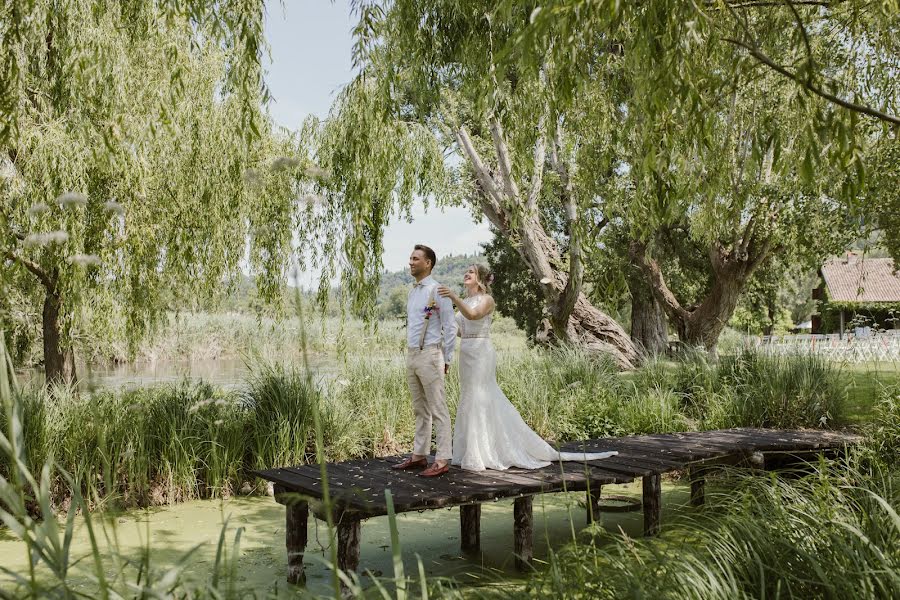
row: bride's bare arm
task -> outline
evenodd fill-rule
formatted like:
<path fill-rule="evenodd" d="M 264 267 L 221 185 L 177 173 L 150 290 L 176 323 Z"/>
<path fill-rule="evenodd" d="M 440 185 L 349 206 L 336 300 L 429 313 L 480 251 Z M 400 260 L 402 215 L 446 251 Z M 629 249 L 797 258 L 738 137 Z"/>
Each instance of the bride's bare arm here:
<path fill-rule="evenodd" d="M 469 320 L 477 320 L 482 318 L 493 312 L 495 306 L 495 302 L 491 296 L 486 294 L 482 296 L 482 301 L 473 307 L 468 306 L 459 296 L 448 287 L 442 285 L 438 287 L 438 292 L 440 296 L 450 298 L 462 315 Z"/>

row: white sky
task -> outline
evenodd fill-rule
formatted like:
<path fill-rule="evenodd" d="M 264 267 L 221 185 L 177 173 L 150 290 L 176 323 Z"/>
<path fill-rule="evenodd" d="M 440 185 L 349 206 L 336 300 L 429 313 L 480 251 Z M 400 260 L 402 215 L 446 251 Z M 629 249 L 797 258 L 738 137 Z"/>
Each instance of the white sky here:
<path fill-rule="evenodd" d="M 291 129 L 297 129 L 308 114 L 325 117 L 338 91 L 352 79 L 351 54 L 353 21 L 346 1 L 308 0 L 285 0 L 283 9 L 279 0 L 268 0 L 266 35 L 271 48 L 271 58 L 266 79 L 274 100 L 270 111 L 277 122 Z M 383 262 L 386 269 L 395 270 L 406 268 L 409 254 L 414 244 L 424 243 L 434 248 L 438 256 L 472 253 L 480 251 L 480 244 L 490 240 L 491 236 L 487 223 L 475 224 L 466 208 L 431 209 L 426 213 L 421 205 L 413 211 L 413 223 L 392 222 L 386 230 Z"/>

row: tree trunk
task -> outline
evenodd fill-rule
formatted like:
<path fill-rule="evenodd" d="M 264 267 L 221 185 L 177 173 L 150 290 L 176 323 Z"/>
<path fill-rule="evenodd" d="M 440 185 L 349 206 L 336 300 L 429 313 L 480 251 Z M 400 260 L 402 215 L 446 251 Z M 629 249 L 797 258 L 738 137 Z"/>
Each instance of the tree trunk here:
<path fill-rule="evenodd" d="M 614 319 L 591 304 L 585 295 L 579 291 L 569 315 L 551 314 L 549 321 L 553 327 L 553 333 L 556 338 L 591 352 L 607 354 L 623 369 L 633 369 L 639 357 L 637 349 L 625 331 Z M 556 266 L 563 262 L 555 243 L 547 234 L 537 217 L 533 216 L 517 228 L 519 242 L 517 249 L 534 276 L 541 282 L 548 304 L 558 309 L 565 293 L 569 274 Z M 504 235 L 509 235 L 509 228 L 499 228 Z M 560 321 L 567 323 L 566 330 L 561 330 Z"/>
<path fill-rule="evenodd" d="M 683 341 L 691 346 L 702 346 L 708 350 L 710 354 L 715 355 L 718 338 L 733 314 L 749 276 L 743 268 L 735 266 L 715 274 L 716 278 L 711 289 L 700 305 L 693 311 L 689 315 L 680 328 Z"/>
<path fill-rule="evenodd" d="M 744 248 L 738 259 L 719 244 L 712 244 L 709 255 L 714 276 L 713 284 L 699 306 L 691 311 L 683 307 L 668 287 L 657 262 L 646 255 L 646 246 L 639 242 L 632 242 L 630 249 L 632 260 L 641 267 L 657 300 L 664 309 L 675 328 L 681 341 L 687 345 L 704 347 L 714 357 L 719 336 L 734 312 L 747 281 L 759 264 L 768 256 L 769 243 L 765 242 L 757 249 L 755 244 L 750 244 L 750 249 Z"/>
<path fill-rule="evenodd" d="M 535 146 L 535 170 L 527 198 L 520 194 L 518 186 L 511 176 L 509 154 L 499 122 L 494 118 L 490 123 L 499 165 L 500 179 L 486 166 L 464 128 L 458 129 L 455 133 L 458 144 L 468 158 L 476 176 L 478 191 L 475 198 L 483 213 L 502 235 L 511 240 L 533 275 L 541 284 L 549 314 L 547 320 L 552 326 L 552 335 L 557 339 L 588 351 L 606 353 L 623 369 L 633 369 L 639 357 L 637 350 L 628 335 L 616 321 L 592 305 L 581 291 L 581 252 L 579 238 L 573 228 L 576 213 L 572 197 L 565 198 L 569 227 L 569 260 L 565 261 L 556 243 L 542 225 L 536 206 L 543 166 L 543 137 Z M 511 211 L 510 206 L 519 208 Z"/>
<path fill-rule="evenodd" d="M 629 278 L 628 284 L 631 294 L 631 339 L 635 346 L 641 351 L 644 356 L 658 356 L 666 353 L 668 342 L 668 326 L 665 312 L 640 274 L 636 274 Z"/>
<path fill-rule="evenodd" d="M 62 346 L 60 322 L 61 299 L 58 293 L 47 289 L 43 306 L 43 338 L 45 379 L 47 384 L 70 384 L 75 382 L 76 376 L 73 349 Z"/>

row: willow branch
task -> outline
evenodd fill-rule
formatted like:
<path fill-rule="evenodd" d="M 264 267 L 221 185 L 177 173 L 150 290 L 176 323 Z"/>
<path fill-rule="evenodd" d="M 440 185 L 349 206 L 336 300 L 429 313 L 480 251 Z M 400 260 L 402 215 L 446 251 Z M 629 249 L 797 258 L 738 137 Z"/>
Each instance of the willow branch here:
<path fill-rule="evenodd" d="M 534 154 L 533 158 L 534 162 L 532 178 L 526 207 L 529 212 L 535 212 L 537 205 L 537 201 L 541 191 L 542 185 L 542 179 L 546 150 L 545 134 L 543 125 L 544 117 L 542 116 L 539 126 L 539 137 L 535 143 Z"/>
<path fill-rule="evenodd" d="M 564 327 L 573 310 L 578 297 L 581 291 L 583 276 L 582 251 L 582 244 L 580 228 L 577 219 L 577 212 L 573 195 L 568 193 L 565 202 L 565 207 L 569 232 L 569 270 L 567 282 L 562 294 L 557 302 L 556 315 L 560 324 Z"/>
<path fill-rule="evenodd" d="M 464 127 L 460 127 L 454 134 L 459 145 L 471 163 L 477 178 L 489 200 L 496 204 L 499 210 L 502 199 L 502 195 L 492 175 L 484 164 L 469 135 Z"/>
<path fill-rule="evenodd" d="M 54 290 L 55 286 L 54 282 L 49 273 L 36 263 L 27 258 L 8 250 L 4 253 L 8 259 L 21 265 L 38 278 L 47 290 Z"/>
<path fill-rule="evenodd" d="M 799 84 L 812 93 L 826 100 L 846 109 L 873 117 L 900 126 L 900 117 L 883 112 L 868 106 L 859 104 L 845 100 L 835 95 L 825 91 L 811 81 L 803 79 L 785 67 L 777 63 L 756 47 L 743 41 L 732 38 L 723 38 L 724 41 L 743 48 L 758 61 L 775 71 Z"/>

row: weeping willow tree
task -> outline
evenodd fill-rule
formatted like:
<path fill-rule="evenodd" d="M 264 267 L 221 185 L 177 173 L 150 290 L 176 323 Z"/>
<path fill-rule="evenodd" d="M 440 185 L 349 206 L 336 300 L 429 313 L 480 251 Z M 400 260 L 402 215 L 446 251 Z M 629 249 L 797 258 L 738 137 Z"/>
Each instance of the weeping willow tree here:
<path fill-rule="evenodd" d="M 515 62 L 535 71 L 547 61 L 561 72 L 557 93 L 574 101 L 600 94 L 626 86 L 625 93 L 599 104 L 618 107 L 622 113 L 615 130 L 600 134 L 618 140 L 613 160 L 619 162 L 617 188 L 598 189 L 607 199 L 606 213 L 621 218 L 631 232 L 630 254 L 682 340 L 712 350 L 753 274 L 775 255 L 790 263 L 812 267 L 860 233 L 858 216 L 883 195 L 867 172 L 864 158 L 871 148 L 896 138 L 900 97 L 898 28 L 900 11 L 897 2 L 714 1 L 694 4 L 660 0 L 644 5 L 563 1 L 537 6 L 513 47 L 524 55 Z M 674 232 L 705 249 L 711 279 L 706 291 L 689 303 L 672 293 L 657 257 L 672 243 Z"/>
<path fill-rule="evenodd" d="M 647 315 L 667 315 L 684 341 L 712 349 L 749 279 L 775 253 L 812 262 L 834 250 L 855 226 L 843 214 L 861 207 L 868 183 L 864 160 L 869 146 L 891 136 L 897 120 L 897 2 L 682 2 L 662 0 L 646 3 L 559 1 L 544 2 L 458 3 L 441 0 L 395 0 L 356 3 L 359 19 L 355 52 L 361 75 L 339 100 L 316 150 L 333 171 L 379 173 L 378 186 L 349 177 L 339 191 L 341 221 L 361 224 L 346 231 L 358 258 L 377 245 L 394 199 L 406 207 L 416 194 L 431 195 L 439 202 L 464 202 L 513 244 L 543 295 L 544 312 L 557 339 L 610 354 L 626 368 L 638 358 L 638 348 L 617 323 L 589 302 L 582 289 L 586 254 L 596 255 L 598 234 L 608 223 L 627 232 L 625 254 L 631 257 L 656 308 Z M 701 247 L 709 272 L 709 288 L 692 302 L 674 296 L 657 259 L 665 239 L 683 235 L 689 247 Z M 422 170 L 410 165 L 438 154 L 456 157 Z M 362 281 L 376 276 L 361 266 L 354 274 Z M 404 171 L 426 175 L 425 179 L 395 176 Z M 547 223 L 546 214 L 562 214 L 561 222 Z M 363 151 L 344 152 L 366 138 Z M 354 128 L 332 123 L 356 119 Z M 648 327 L 658 341 L 660 327 Z"/>
<path fill-rule="evenodd" d="M 136 340 L 184 297 L 207 294 L 227 286 L 245 261 L 259 275 L 260 289 L 271 297 L 281 287 L 298 211 L 293 197 L 302 162 L 295 140 L 274 133 L 262 109 L 266 96 L 260 75 L 263 8 L 262 0 L 165 2 L 81 0 L 7 2 L 0 18 L 2 76 L 0 136 L 0 250 L 2 283 L 11 285 L 26 273 L 41 301 L 44 360 L 47 382 L 70 381 L 76 376 L 72 340 L 82 322 L 83 309 L 109 317 L 112 310 L 122 310 L 130 339 Z"/>

